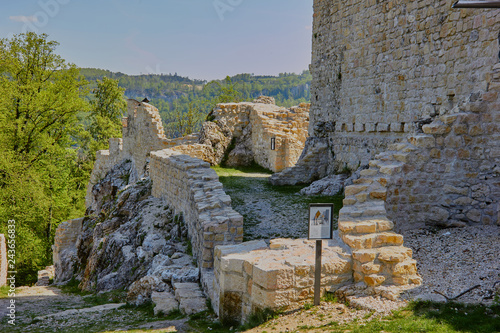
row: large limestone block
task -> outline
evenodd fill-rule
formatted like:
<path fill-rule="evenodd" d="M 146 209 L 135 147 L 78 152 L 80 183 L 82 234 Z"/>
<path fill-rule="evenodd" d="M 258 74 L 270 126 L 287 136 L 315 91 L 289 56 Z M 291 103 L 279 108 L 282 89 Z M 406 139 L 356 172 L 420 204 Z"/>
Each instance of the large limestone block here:
<path fill-rule="evenodd" d="M 294 289 L 278 290 L 267 290 L 262 288 L 255 284 L 252 289 L 251 300 L 253 304 L 260 308 L 270 308 L 274 309 L 282 307 L 286 307 L 290 305 L 296 301 L 296 295 Z"/>
<path fill-rule="evenodd" d="M 379 255 L 378 254 L 378 259 L 384 262 L 390 263 L 394 263 L 401 262 L 409 258 L 411 258 L 412 254 L 412 250 L 411 249 L 406 247 L 400 246 L 395 247 L 389 246 L 390 247 L 385 247 L 378 249 Z"/>
<path fill-rule="evenodd" d="M 203 297 L 198 297 L 196 298 L 181 298 L 179 302 L 179 309 L 184 313 L 188 315 L 189 315 L 201 312 L 207 310 L 206 299 Z"/>
<path fill-rule="evenodd" d="M 232 254 L 240 254 L 249 252 L 254 250 L 265 249 L 268 247 L 264 240 L 253 240 L 255 241 L 250 241 L 239 244 L 233 245 L 226 245 L 216 246 L 215 251 L 215 256 L 219 258 Z"/>
<path fill-rule="evenodd" d="M 220 274 L 219 279 L 219 283 L 221 291 L 222 292 L 243 292 L 246 290 L 247 286 L 247 282 L 245 278 L 241 275 L 237 274 L 225 273 L 224 274 Z"/>
<path fill-rule="evenodd" d="M 274 260 L 266 260 L 256 264 L 253 268 L 253 279 L 254 283 L 264 288 L 270 290 L 283 289 L 290 288 L 293 284 L 294 270 L 291 266 L 285 265 Z"/>

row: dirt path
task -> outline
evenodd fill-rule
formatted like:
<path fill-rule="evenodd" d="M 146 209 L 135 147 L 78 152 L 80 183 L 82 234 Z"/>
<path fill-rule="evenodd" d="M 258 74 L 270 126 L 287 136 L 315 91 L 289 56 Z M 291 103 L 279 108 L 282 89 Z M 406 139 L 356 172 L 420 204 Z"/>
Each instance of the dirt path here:
<path fill-rule="evenodd" d="M 95 306 L 84 300 L 87 296 L 72 295 L 63 293 L 60 289 L 53 287 L 19 287 L 15 296 L 16 311 L 16 320 L 14 326 L 8 324 L 6 314 L 10 298 L 0 299 L 0 332 L 41 332 L 67 332 L 78 333 L 134 330 L 135 333 L 144 330 L 148 332 L 189 332 L 190 330 L 186 323 L 187 319 L 173 320 L 166 320 L 150 315 L 146 312 L 135 309 L 122 308 L 115 310 L 103 311 L 88 313 L 80 313 L 70 314 L 63 317 L 47 318 L 40 320 L 34 318 L 73 309 L 89 308 Z"/>

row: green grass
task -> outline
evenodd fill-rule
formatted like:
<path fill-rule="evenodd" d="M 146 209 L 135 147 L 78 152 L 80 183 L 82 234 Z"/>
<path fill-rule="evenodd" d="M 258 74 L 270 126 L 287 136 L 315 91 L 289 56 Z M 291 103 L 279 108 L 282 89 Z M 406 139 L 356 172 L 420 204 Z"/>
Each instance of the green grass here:
<path fill-rule="evenodd" d="M 222 176 L 226 177 L 235 176 L 239 177 L 243 174 L 259 173 L 272 175 L 273 173 L 272 171 L 261 166 L 253 162 L 252 165 L 248 166 L 237 167 L 231 168 L 233 167 L 214 166 L 212 167 L 220 177 Z"/>
<path fill-rule="evenodd" d="M 391 316 L 380 319 L 375 319 L 364 324 L 359 324 L 335 325 L 330 328 L 328 324 L 324 327 L 328 332 L 337 333 L 348 331 L 354 333 L 388 332 L 429 333 L 433 332 L 440 333 L 468 332 L 481 333 L 485 333 L 500 332 L 500 307 L 488 307 L 477 305 L 467 305 L 456 303 L 413 302 L 405 308 L 396 312 Z"/>
<path fill-rule="evenodd" d="M 120 290 L 115 290 L 108 292 L 101 293 L 95 294 L 90 295 L 84 298 L 84 300 L 88 305 L 95 306 L 112 303 L 122 303 L 126 301 L 126 296 L 128 292 L 123 289 L 118 289 Z"/>
<path fill-rule="evenodd" d="M 6 285 L 7 286 L 4 286 L 0 287 L 0 299 L 5 298 L 9 297 L 8 296 L 10 287 Z"/>
<path fill-rule="evenodd" d="M 79 286 L 80 281 L 77 280 L 73 277 L 69 282 L 64 285 L 62 285 L 58 288 L 60 288 L 62 292 L 69 294 L 78 295 L 82 296 L 89 295 L 92 293 L 90 292 L 81 290 L 78 286 Z"/>

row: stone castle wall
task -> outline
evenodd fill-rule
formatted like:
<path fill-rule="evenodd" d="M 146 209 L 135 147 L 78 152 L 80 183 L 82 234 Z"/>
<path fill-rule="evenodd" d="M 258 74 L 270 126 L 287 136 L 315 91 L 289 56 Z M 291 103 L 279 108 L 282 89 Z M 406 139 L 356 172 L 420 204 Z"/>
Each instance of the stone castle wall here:
<path fill-rule="evenodd" d="M 475 223 L 491 224 L 499 222 L 499 171 L 500 159 L 498 151 L 500 144 L 498 90 L 498 35 L 495 31 L 500 30 L 499 10 L 451 9 L 452 0 L 438 3 L 425 0 L 412 1 L 400 0 L 395 2 L 315 0 L 314 5 L 313 50 L 311 68 L 313 79 L 311 88 L 312 102 L 308 143 L 296 167 L 272 176 L 271 181 L 276 184 L 289 184 L 314 180 L 309 175 L 320 177 L 348 168 L 353 171 L 383 153 L 394 143 L 412 143 L 417 150 L 405 160 L 404 173 L 387 186 L 387 214 L 396 225 L 396 230 L 436 225 L 445 226 L 462 226 Z"/>
<path fill-rule="evenodd" d="M 401 140 L 414 130 L 414 122 L 421 118 L 444 114 L 471 98 L 477 92 L 485 92 L 491 79 L 491 67 L 498 62 L 498 48 L 497 33 L 500 29 L 500 17 L 497 10 L 451 9 L 452 0 L 436 2 L 425 0 L 412 1 L 404 0 L 390 2 L 315 0 L 314 6 L 313 47 L 311 70 L 313 77 L 311 88 L 312 99 L 310 135 L 327 137 L 334 151 L 337 169 L 347 164 L 353 170 L 360 163 L 366 165 L 369 159 L 386 148 L 388 144 Z M 324 130 L 324 123 L 329 125 L 330 129 Z"/>
<path fill-rule="evenodd" d="M 243 240 L 243 217 L 231 208 L 231 198 L 226 195 L 215 171 L 210 168 L 210 164 L 200 160 L 169 149 L 151 152 L 150 174 L 153 185 L 152 195 L 158 198 L 162 198 L 178 213 L 182 213 L 187 226 L 192 245 L 193 254 L 197 259 L 200 268 L 213 268 L 214 246 L 239 243 Z"/>
<path fill-rule="evenodd" d="M 471 225 L 479 223 L 486 224 L 500 224 L 499 214 L 500 182 L 500 64 L 495 66 L 492 75 L 492 80 L 486 92 L 479 94 L 474 102 L 465 103 L 461 108 L 462 112 L 437 117 L 433 122 L 422 127 L 424 133 L 410 136 L 409 140 L 417 149 L 406 159 L 403 173 L 391 183 L 388 190 L 387 207 L 388 213 L 400 229 L 415 228 L 427 225 L 438 225 L 442 227 Z"/>

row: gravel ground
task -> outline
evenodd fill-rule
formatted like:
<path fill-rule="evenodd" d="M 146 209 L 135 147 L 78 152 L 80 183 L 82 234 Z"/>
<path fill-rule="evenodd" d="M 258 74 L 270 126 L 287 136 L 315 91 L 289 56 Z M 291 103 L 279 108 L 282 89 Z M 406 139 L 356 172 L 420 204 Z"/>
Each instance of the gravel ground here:
<path fill-rule="evenodd" d="M 335 204 L 334 214 L 336 222 L 343 197 L 339 196 L 306 196 L 298 194 L 304 186 L 285 186 L 281 187 L 273 186 L 268 183 L 269 174 L 236 172 L 232 170 L 230 176 L 226 175 L 218 170 L 225 192 L 232 197 L 232 208 L 244 216 L 244 224 L 245 240 L 263 239 L 268 240 L 275 238 L 306 238 L 308 230 L 308 211 L 309 203 L 316 202 L 331 202 Z"/>
<path fill-rule="evenodd" d="M 459 297 L 457 301 L 468 303 L 480 303 L 488 305 L 493 303 L 492 293 L 494 283 L 500 280 L 500 226 L 472 226 L 464 228 L 455 228 L 445 229 L 434 232 L 427 230 L 413 230 L 404 232 L 405 240 L 404 245 L 413 249 L 413 258 L 417 260 L 418 273 L 423 277 L 423 285 L 405 294 L 407 298 L 417 298 L 445 301 L 445 297 L 438 294 L 434 291 L 440 292 L 450 298 L 454 297 L 474 286 L 479 285 L 479 287 Z"/>
<path fill-rule="evenodd" d="M 159 330 L 163 332 L 189 332 L 190 330 L 186 323 L 187 319 L 173 320 L 165 320 L 147 315 L 145 312 L 134 309 L 120 309 L 90 313 L 72 314 L 57 318 L 47 318 L 40 320 L 33 320 L 38 316 L 47 315 L 61 312 L 65 310 L 86 308 L 94 306 L 85 302 L 83 296 L 62 293 L 57 287 L 21 287 L 16 289 L 16 319 L 15 326 L 8 325 L 5 313 L 9 298 L 0 299 L 0 332 L 24 333 L 29 332 L 103 332 L 109 330 L 125 331 L 135 329 Z"/>

